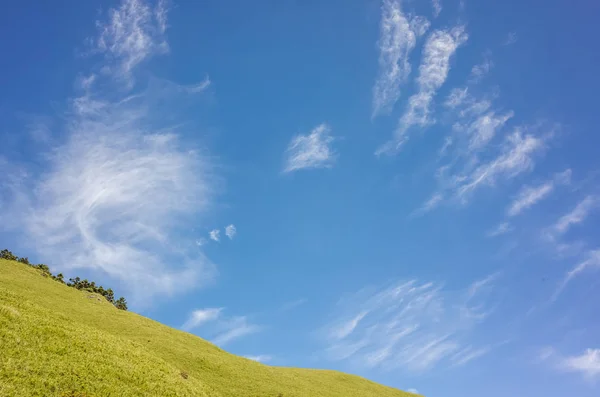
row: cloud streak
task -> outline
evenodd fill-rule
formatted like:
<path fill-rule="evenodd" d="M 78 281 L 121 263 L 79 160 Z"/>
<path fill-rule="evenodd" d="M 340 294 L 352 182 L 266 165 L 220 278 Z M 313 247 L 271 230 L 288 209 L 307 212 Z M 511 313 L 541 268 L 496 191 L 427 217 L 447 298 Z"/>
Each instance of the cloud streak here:
<path fill-rule="evenodd" d="M 439 193 L 434 193 L 430 199 L 426 201 L 423 205 L 412 213 L 411 217 L 421 216 L 433 210 L 439 206 L 443 202 L 444 198 L 443 194 Z"/>
<path fill-rule="evenodd" d="M 433 200 L 434 205 L 439 205 L 443 199 L 465 204 L 469 201 L 476 191 L 486 186 L 491 187 L 495 185 L 498 180 L 510 180 L 524 173 L 531 171 L 535 164 L 536 157 L 542 153 L 546 146 L 546 141 L 551 134 L 537 136 L 532 133 L 526 133 L 524 127 L 518 127 L 504 138 L 503 144 L 494 149 L 496 153 L 487 150 L 485 154 L 486 161 L 481 161 L 478 156 L 478 151 L 472 151 L 470 145 L 464 141 L 464 136 L 456 138 L 460 141 L 456 143 L 451 141 L 455 150 L 453 157 L 448 163 L 439 167 L 435 173 L 438 180 L 438 191 L 420 208 L 428 208 Z M 567 177 L 566 173 L 563 178 Z"/>
<path fill-rule="evenodd" d="M 240 338 L 260 331 L 262 329 L 257 325 L 250 323 L 246 316 L 240 316 L 229 319 L 223 326 L 225 329 L 216 335 L 212 340 L 213 343 L 219 346 L 223 346 L 230 343 L 235 340 Z"/>
<path fill-rule="evenodd" d="M 474 66 L 473 67 L 470 74 L 469 81 L 471 83 L 478 83 L 489 73 L 493 66 L 493 62 L 488 58 L 490 57 L 486 55 L 484 60 L 481 63 Z"/>
<path fill-rule="evenodd" d="M 190 331 L 208 322 L 217 320 L 220 316 L 223 308 L 209 308 L 207 309 L 202 309 L 193 311 L 190 315 L 189 319 L 183 324 L 181 328 L 186 331 Z"/>
<path fill-rule="evenodd" d="M 349 360 L 361 366 L 386 369 L 402 368 L 411 371 L 424 371 L 445 363 L 449 365 L 463 365 L 487 353 L 488 347 L 475 347 L 464 344 L 473 329 L 490 315 L 488 297 L 493 285 L 493 277 L 475 283 L 461 293 L 455 294 L 445 291 L 441 285 L 411 281 L 398 283 L 378 290 L 363 290 L 343 302 L 339 313 L 333 316 L 333 321 L 325 327 L 324 337 L 328 344 L 325 354 L 330 360 Z"/>
<path fill-rule="evenodd" d="M 441 12 L 442 11 L 442 7 L 441 0 L 432 0 L 433 15 L 435 19 L 436 18 L 437 18 Z"/>
<path fill-rule="evenodd" d="M 551 228 L 548 232 L 551 237 L 555 238 L 566 233 L 572 226 L 577 225 L 585 221 L 589 214 L 598 207 L 598 199 L 594 196 L 589 195 L 579 202 L 572 211 L 562 216 Z"/>
<path fill-rule="evenodd" d="M 191 313 L 186 321 L 181 328 L 187 331 L 198 330 L 201 336 L 208 338 L 213 343 L 219 346 L 223 346 L 243 337 L 260 331 L 263 328 L 250 322 L 247 316 L 228 316 L 224 315 L 225 308 L 209 308 L 195 310 Z"/>
<path fill-rule="evenodd" d="M 591 250 L 585 255 L 585 259 L 579 263 L 575 266 L 569 271 L 567 273 L 554 294 L 551 301 L 555 301 L 563 291 L 572 279 L 591 269 L 600 269 L 600 249 L 596 250 Z"/>
<path fill-rule="evenodd" d="M 104 68 L 119 77 L 129 79 L 134 68 L 142 62 L 153 55 L 168 52 L 169 47 L 165 37 L 167 10 L 165 1 L 160 1 L 154 8 L 142 0 L 123 0 L 119 7 L 109 11 L 109 23 L 98 23 L 99 29 L 99 36 L 96 42 L 97 50 L 105 55 L 106 61 Z"/>
<path fill-rule="evenodd" d="M 486 233 L 487 237 L 495 237 L 506 234 L 514 230 L 514 228 L 508 222 L 504 222 L 502 223 L 501 223 L 495 228 L 491 230 Z"/>
<path fill-rule="evenodd" d="M 509 32 L 506 39 L 505 40 L 502 44 L 502 45 L 507 46 L 511 45 L 517 42 L 518 40 L 518 36 L 516 32 Z"/>
<path fill-rule="evenodd" d="M 471 347 L 467 347 L 452 357 L 452 361 L 454 366 L 460 366 L 465 365 L 470 362 L 476 359 L 485 355 L 490 351 L 490 347 L 486 347 L 475 349 Z"/>
<path fill-rule="evenodd" d="M 407 79 L 411 71 L 411 67 L 409 57 L 416 44 L 417 38 L 425 33 L 429 27 L 429 23 L 424 17 L 414 17 L 410 19 L 402 12 L 400 0 L 383 0 L 380 30 L 380 36 L 378 44 L 379 50 L 379 68 L 378 77 L 373 89 L 372 117 L 389 112 L 400 97 L 400 87 Z"/>
<path fill-rule="evenodd" d="M 266 363 L 267 362 L 272 361 L 273 357 L 269 355 L 246 355 L 245 358 L 262 363 Z"/>
<path fill-rule="evenodd" d="M 437 91 L 444 84 L 450 69 L 450 60 L 458 48 L 465 43 L 468 37 L 463 26 L 457 26 L 450 30 L 435 30 L 428 38 L 425 44 L 417 81 L 418 85 L 418 92 L 409 98 L 407 108 L 400 120 L 393 140 L 387 143 L 377 150 L 375 154 L 394 154 L 408 139 L 408 133 L 412 126 L 424 127 L 432 123 L 431 112 L 431 103 Z"/>
<path fill-rule="evenodd" d="M 497 131 L 501 129 L 506 123 L 510 119 L 514 116 L 514 112 L 508 112 L 502 115 L 497 115 L 492 111 L 478 117 L 470 124 L 464 127 L 464 131 L 469 137 L 468 150 L 471 152 L 478 151 L 485 147 L 494 137 Z M 454 129 L 462 129 L 456 125 L 455 125 Z"/>
<path fill-rule="evenodd" d="M 554 186 L 553 182 L 547 182 L 535 187 L 531 187 L 527 186 L 520 191 L 516 198 L 511 204 L 507 212 L 507 215 L 512 217 L 521 213 L 522 211 L 531 207 L 548 196 L 554 190 Z"/>
<path fill-rule="evenodd" d="M 557 185 L 567 185 L 571 183 L 571 169 L 566 169 L 566 170 L 555 174 L 553 178 L 537 186 L 527 186 L 523 187 L 512 202 L 507 210 L 507 214 L 509 217 L 513 217 L 528 209 L 549 196 L 555 189 Z"/>
<path fill-rule="evenodd" d="M 330 147 L 334 139 L 331 135 L 331 128 L 326 124 L 321 124 L 313 129 L 310 134 L 304 135 L 298 135 L 293 138 L 286 151 L 286 157 L 284 169 L 286 173 L 297 171 L 303 169 L 309 169 L 328 168 L 332 167 L 337 157 L 336 153 Z"/>
<path fill-rule="evenodd" d="M 459 178 L 456 191 L 457 197 L 464 199 L 482 186 L 489 185 L 493 185 L 498 178 L 512 178 L 524 172 L 531 170 L 534 165 L 534 160 L 533 156 L 539 152 L 544 148 L 544 140 L 531 134 L 524 134 L 521 129 L 516 129 L 513 133 L 508 136 L 500 153 L 497 157 L 479 166 L 472 172 Z"/>
<path fill-rule="evenodd" d="M 444 201 L 462 205 L 466 205 L 478 191 L 485 187 L 494 188 L 498 182 L 507 183 L 533 170 L 539 158 L 543 155 L 555 133 L 557 126 L 538 123 L 531 125 L 524 124 L 507 127 L 516 114 L 511 110 L 494 109 L 492 100 L 498 95 L 494 93 L 474 96 L 472 79 L 468 85 L 452 88 L 443 103 L 445 123 L 452 124 L 450 134 L 444 138 L 443 143 L 438 153 L 438 165 L 434 175 L 438 184 L 430 199 L 423 203 L 416 213 L 422 213 L 439 205 Z M 571 170 L 567 170 L 562 173 L 556 174 L 547 186 L 535 186 L 541 190 L 525 187 L 513 201 L 507 211 L 509 217 L 513 217 L 545 198 L 559 185 L 565 185 L 570 183 Z M 487 236 L 497 236 L 513 229 L 507 221 L 497 229 L 489 231 Z M 401 145 L 407 138 L 406 132 L 392 143 Z M 417 120 L 417 125 L 427 125 L 428 116 Z M 487 65 L 474 69 L 483 72 L 489 70 Z M 398 149 L 398 145 L 393 147 L 389 145 L 383 149 Z M 410 122 L 402 124 L 405 128 L 414 124 Z M 455 46 L 445 46 L 448 48 L 456 50 Z M 447 73 L 437 74 L 444 77 Z M 441 77 L 438 82 L 445 81 Z M 480 72 L 474 72 L 479 76 Z"/>

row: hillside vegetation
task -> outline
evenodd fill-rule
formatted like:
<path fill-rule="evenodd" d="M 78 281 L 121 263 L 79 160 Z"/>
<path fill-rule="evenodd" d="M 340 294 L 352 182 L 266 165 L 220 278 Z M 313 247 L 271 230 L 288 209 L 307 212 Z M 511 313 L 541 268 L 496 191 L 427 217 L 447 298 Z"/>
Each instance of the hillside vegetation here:
<path fill-rule="evenodd" d="M 0 396 L 120 397 L 125 396 L 223 396 L 290 397 L 295 396 L 318 397 L 356 397 L 360 396 L 405 397 L 414 395 L 374 383 L 362 378 L 334 371 L 273 367 L 230 354 L 194 335 L 177 330 L 131 312 L 119 310 L 104 297 L 98 294 L 73 288 L 42 275 L 40 270 L 15 261 L 0 259 Z"/>

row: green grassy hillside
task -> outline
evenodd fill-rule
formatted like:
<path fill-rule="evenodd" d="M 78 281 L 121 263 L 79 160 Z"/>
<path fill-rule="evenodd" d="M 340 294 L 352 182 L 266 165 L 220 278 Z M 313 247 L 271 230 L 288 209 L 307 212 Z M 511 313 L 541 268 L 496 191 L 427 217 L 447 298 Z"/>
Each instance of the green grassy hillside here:
<path fill-rule="evenodd" d="M 351 397 L 360 396 L 405 397 L 414 395 L 374 383 L 362 378 L 333 371 L 272 367 L 230 354 L 196 336 L 166 326 L 131 312 L 119 310 L 98 295 L 68 287 L 42 275 L 35 269 L 17 262 L 0 259 L 0 396 L 67 396 L 71 397 L 138 396 L 225 396 L 289 397 L 296 396 Z"/>

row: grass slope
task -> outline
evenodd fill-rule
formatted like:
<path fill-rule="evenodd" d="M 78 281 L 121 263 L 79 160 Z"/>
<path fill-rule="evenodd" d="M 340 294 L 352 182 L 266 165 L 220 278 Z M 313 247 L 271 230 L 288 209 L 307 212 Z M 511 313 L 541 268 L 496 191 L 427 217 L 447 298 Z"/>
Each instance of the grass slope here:
<path fill-rule="evenodd" d="M 327 397 L 355 397 L 362 396 L 407 397 L 411 394 L 377 384 L 362 378 L 332 371 L 267 366 L 226 352 L 198 337 L 166 326 L 131 312 L 118 310 L 102 297 L 68 287 L 41 275 L 37 270 L 19 263 L 0 259 L 0 396 L 51 396 L 74 397 L 135 396 L 223 396 L 290 397 L 294 396 Z"/>

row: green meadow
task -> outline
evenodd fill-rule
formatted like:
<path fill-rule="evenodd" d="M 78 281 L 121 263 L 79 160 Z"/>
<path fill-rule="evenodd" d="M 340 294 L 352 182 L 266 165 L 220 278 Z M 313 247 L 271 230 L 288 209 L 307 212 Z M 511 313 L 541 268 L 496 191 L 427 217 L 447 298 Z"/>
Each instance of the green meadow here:
<path fill-rule="evenodd" d="M 415 395 L 374 383 L 363 378 L 334 371 L 269 366 L 231 354 L 194 335 L 174 329 L 132 312 L 119 310 L 100 295 L 71 288 L 48 277 L 35 268 L 13 261 L 0 259 L 0 397 L 50 396 L 71 397 L 139 396 L 225 396 L 288 397 L 296 396 L 317 397 L 357 397 L 361 396 L 406 397 Z"/>

